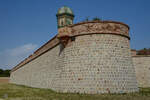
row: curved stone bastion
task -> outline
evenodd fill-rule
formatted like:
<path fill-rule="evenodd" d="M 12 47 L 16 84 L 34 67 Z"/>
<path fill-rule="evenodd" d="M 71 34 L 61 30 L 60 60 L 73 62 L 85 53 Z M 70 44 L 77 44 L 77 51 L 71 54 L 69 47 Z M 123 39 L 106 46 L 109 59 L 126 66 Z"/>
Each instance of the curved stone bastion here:
<path fill-rule="evenodd" d="M 84 22 L 63 27 L 58 29 L 58 35 L 44 45 L 36 51 L 30 56 L 12 69 L 11 74 L 11 83 L 20 84 L 29 86 L 34 87 L 45 88 L 49 88 L 59 92 L 84 93 L 90 94 L 111 93 L 124 93 L 137 92 L 138 89 L 135 72 L 132 61 L 130 48 L 129 41 L 130 40 L 128 30 L 129 32 L 129 27 L 125 24 L 119 22 L 109 21 L 93 21 L 89 22 Z"/>
<path fill-rule="evenodd" d="M 61 78 L 61 85 L 60 83 L 61 88 L 60 92 L 74 92 L 94 94 L 99 93 L 125 93 L 134 92 L 138 91 L 136 78 L 132 60 L 131 55 L 129 43 L 129 27 L 123 23 L 111 21 L 95 21 L 91 22 L 85 22 L 77 24 L 62 28 L 59 29 L 59 33 L 58 36 L 64 46 L 64 65 L 62 69 Z"/>

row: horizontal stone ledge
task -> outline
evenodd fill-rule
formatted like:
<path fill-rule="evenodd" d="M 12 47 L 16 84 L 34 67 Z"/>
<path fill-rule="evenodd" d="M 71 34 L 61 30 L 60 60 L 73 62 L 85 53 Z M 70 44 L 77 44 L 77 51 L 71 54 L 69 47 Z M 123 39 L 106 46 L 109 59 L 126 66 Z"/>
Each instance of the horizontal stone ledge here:
<path fill-rule="evenodd" d="M 67 36 L 69 37 L 74 36 L 86 34 L 91 34 L 95 33 L 100 34 L 116 34 L 127 37 L 128 39 L 129 37 L 129 29 L 126 25 L 120 24 L 121 23 L 117 22 L 118 23 L 114 22 L 112 24 L 112 20 L 111 22 L 109 21 L 106 22 L 108 23 L 104 22 L 106 23 L 99 21 L 101 22 L 97 22 L 97 21 L 95 22 L 86 22 L 70 26 L 66 26 L 58 29 L 58 37 L 62 37 Z"/>
<path fill-rule="evenodd" d="M 136 56 L 131 56 L 134 57 L 150 57 L 150 55 L 134 55 Z"/>

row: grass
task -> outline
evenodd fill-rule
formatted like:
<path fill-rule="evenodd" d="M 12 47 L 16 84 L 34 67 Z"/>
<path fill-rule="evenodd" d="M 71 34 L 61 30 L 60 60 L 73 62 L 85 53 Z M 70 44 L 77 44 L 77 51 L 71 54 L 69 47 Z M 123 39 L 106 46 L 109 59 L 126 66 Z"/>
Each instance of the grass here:
<path fill-rule="evenodd" d="M 34 88 L 18 85 L 8 83 L 6 84 L 0 84 L 0 100 L 150 100 L 150 88 L 140 88 L 140 92 L 138 93 L 122 94 L 97 94 L 93 95 L 85 94 L 81 94 L 65 93 L 58 93 L 53 91 L 49 89 L 44 89 Z"/>

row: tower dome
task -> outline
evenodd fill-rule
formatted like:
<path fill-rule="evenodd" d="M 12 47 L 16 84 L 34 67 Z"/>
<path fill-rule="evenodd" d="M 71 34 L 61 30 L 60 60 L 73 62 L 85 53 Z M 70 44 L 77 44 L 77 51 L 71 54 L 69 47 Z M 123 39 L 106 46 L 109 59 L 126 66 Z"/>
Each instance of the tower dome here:
<path fill-rule="evenodd" d="M 56 15 L 57 19 L 57 23 L 58 27 L 59 28 L 72 24 L 73 24 L 74 15 L 72 10 L 68 7 L 66 6 L 64 6 L 60 8 L 59 9 Z"/>
<path fill-rule="evenodd" d="M 68 14 L 74 16 L 73 12 L 69 7 L 65 6 L 64 6 L 60 8 L 59 9 L 57 13 L 57 15 Z"/>

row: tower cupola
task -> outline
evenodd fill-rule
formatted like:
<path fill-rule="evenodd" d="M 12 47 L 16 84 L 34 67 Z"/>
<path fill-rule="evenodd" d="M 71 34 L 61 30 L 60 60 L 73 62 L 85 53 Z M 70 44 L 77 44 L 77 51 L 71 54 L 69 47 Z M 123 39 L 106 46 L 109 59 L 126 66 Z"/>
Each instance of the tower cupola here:
<path fill-rule="evenodd" d="M 57 24 L 58 28 L 63 27 L 68 25 L 73 24 L 74 15 L 72 10 L 68 7 L 66 6 L 64 6 L 60 8 L 59 9 L 56 15 L 57 17 Z"/>

